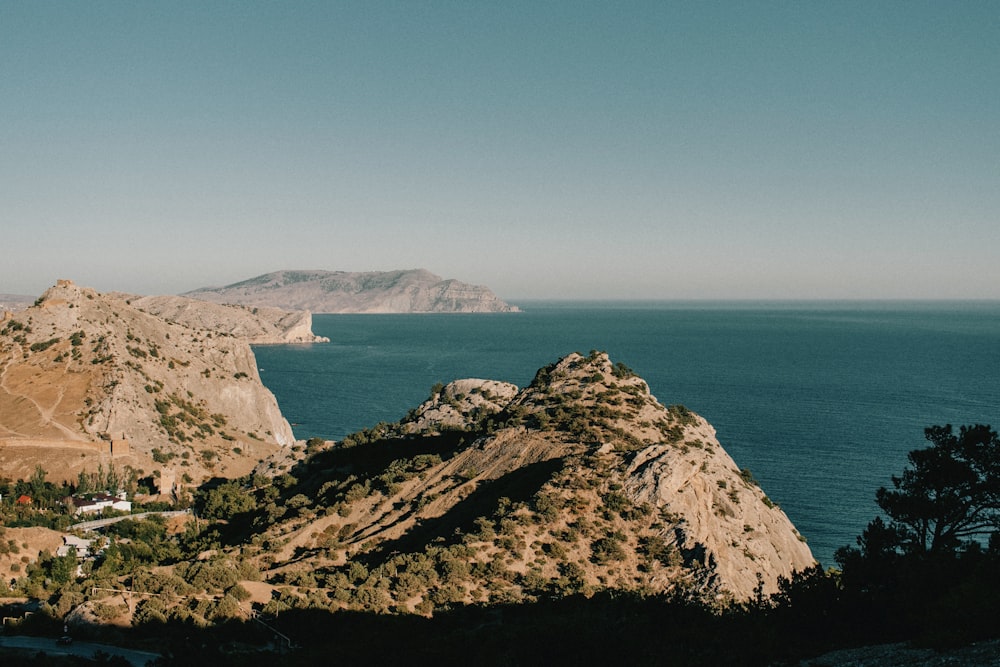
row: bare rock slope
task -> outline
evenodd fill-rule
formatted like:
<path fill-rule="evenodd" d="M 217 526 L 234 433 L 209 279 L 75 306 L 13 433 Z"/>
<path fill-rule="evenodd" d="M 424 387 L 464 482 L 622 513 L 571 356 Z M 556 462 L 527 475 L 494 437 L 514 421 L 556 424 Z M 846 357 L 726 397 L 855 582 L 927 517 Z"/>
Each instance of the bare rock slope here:
<path fill-rule="evenodd" d="M 312 316 L 308 310 L 292 311 L 275 308 L 215 304 L 178 296 L 126 296 L 134 307 L 170 322 L 192 328 L 218 332 L 242 339 L 251 344 L 275 344 L 329 342 L 328 338 L 317 336 L 312 332 Z"/>
<path fill-rule="evenodd" d="M 70 477 L 109 458 L 148 470 L 167 464 L 197 480 L 208 475 L 244 475 L 256 461 L 295 441 L 289 425 L 281 414 L 273 395 L 261 384 L 249 343 L 307 339 L 308 315 L 289 315 L 289 320 L 240 308 L 227 308 L 174 297 L 164 299 L 99 293 L 61 280 L 41 297 L 37 305 L 0 320 L 0 460 L 8 477 L 28 477 L 36 463 L 53 473 L 49 478 Z"/>
<path fill-rule="evenodd" d="M 435 389 L 433 396 L 398 424 L 380 425 L 312 458 L 303 465 L 293 518 L 276 524 L 266 539 L 285 545 L 276 559 L 268 555 L 269 576 L 276 582 L 344 588 L 337 599 L 370 609 L 370 594 L 352 561 L 365 562 L 371 573 L 394 573 L 393 584 L 375 580 L 381 605 L 425 613 L 442 602 L 513 601 L 611 588 L 676 593 L 720 604 L 778 590 L 778 580 L 815 564 L 810 550 L 788 518 L 722 448 L 711 425 L 681 406 L 661 406 L 642 379 L 599 352 L 585 357 L 575 353 L 541 370 L 525 389 L 486 380 L 463 380 Z"/>
<path fill-rule="evenodd" d="M 486 287 L 467 284 L 453 279 L 444 279 L 425 270 L 417 269 L 383 272 L 303 271 L 277 271 L 220 288 L 203 288 L 186 293 L 182 296 L 220 303 L 311 311 L 315 313 L 405 313 L 428 312 L 516 312 L 518 308 L 503 301 Z"/>

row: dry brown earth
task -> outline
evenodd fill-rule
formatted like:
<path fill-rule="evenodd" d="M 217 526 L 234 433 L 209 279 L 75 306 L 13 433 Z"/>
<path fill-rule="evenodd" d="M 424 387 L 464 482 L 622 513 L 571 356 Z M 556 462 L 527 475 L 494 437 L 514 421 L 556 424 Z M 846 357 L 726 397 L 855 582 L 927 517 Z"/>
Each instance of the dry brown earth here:
<path fill-rule="evenodd" d="M 5 527 L 0 529 L 0 541 L 7 545 L 6 553 L 0 552 L 0 580 L 6 583 L 13 579 L 24 575 L 25 569 L 29 563 L 37 561 L 41 551 L 47 551 L 52 555 L 63 544 L 62 533 L 42 527 L 35 527 L 17 528 Z"/>
<path fill-rule="evenodd" d="M 51 481 L 75 478 L 80 470 L 112 463 L 151 472 L 165 467 L 180 481 L 186 476 L 193 482 L 209 476 L 236 476 L 246 474 L 262 459 L 295 442 L 289 425 L 280 412 L 273 396 L 261 383 L 249 342 L 310 341 L 309 314 L 222 306 L 176 297 L 138 297 L 100 293 L 61 280 L 32 307 L 0 320 L 0 458 L 5 476 L 27 478 L 38 464 L 47 470 Z"/>

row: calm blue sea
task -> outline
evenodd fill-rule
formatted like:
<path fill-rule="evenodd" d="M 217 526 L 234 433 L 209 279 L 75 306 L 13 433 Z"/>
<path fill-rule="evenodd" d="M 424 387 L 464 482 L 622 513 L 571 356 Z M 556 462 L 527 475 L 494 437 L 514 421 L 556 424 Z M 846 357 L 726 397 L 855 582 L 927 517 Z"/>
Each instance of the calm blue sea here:
<path fill-rule="evenodd" d="M 642 375 L 662 404 L 682 403 L 715 425 L 722 444 L 740 466 L 749 468 L 770 497 L 787 512 L 824 566 L 834 566 L 833 551 L 853 541 L 876 512 L 874 491 L 905 467 L 907 451 L 924 446 L 925 425 L 985 423 L 1000 427 L 1000 303 L 587 303 L 525 302 L 520 314 L 314 315 L 314 331 L 331 339 L 329 344 L 257 347 L 255 352 L 263 381 L 275 394 L 297 437 L 338 438 L 381 421 L 394 421 L 425 399 L 434 383 L 469 377 L 500 379 L 525 387 L 538 368 L 574 351 L 604 350 Z"/>

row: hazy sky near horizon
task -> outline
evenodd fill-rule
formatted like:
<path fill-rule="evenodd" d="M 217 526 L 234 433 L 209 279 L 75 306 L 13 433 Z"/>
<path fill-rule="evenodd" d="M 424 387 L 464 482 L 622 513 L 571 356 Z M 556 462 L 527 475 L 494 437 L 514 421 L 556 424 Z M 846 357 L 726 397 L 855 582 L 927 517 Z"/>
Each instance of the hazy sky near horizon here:
<path fill-rule="evenodd" d="M 506 299 L 531 298 L 1000 298 L 1000 2 L 293 2 L 0 2 L 0 292 L 36 295 L 62 277 L 105 291 L 162 294 L 231 283 L 277 269 L 380 270 L 421 267 L 443 276 L 486 285 Z"/>

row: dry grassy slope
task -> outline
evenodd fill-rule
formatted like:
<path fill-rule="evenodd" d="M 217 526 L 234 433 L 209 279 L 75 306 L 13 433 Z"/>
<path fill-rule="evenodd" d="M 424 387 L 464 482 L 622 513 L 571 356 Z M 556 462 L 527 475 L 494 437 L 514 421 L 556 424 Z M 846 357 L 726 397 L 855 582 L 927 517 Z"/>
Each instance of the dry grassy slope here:
<path fill-rule="evenodd" d="M 148 470 L 162 466 L 151 461 L 154 447 L 173 457 L 169 465 L 194 477 L 245 474 L 259 459 L 295 441 L 289 425 L 281 415 L 274 398 L 260 382 L 252 352 L 244 339 L 166 320 L 136 308 L 127 299 L 83 288 L 62 280 L 44 294 L 39 304 L 0 323 L 0 450 L 6 458 L 17 457 L 17 450 L 47 443 L 48 449 L 36 449 L 32 455 L 46 457 L 51 479 L 75 476 L 80 459 L 107 457 L 108 447 L 102 443 L 102 434 L 128 438 L 132 454 L 119 462 Z M 166 414 L 168 427 L 161 422 Z"/>
<path fill-rule="evenodd" d="M 503 405 L 496 398 L 508 391 L 480 380 L 451 384 L 382 436 L 403 435 L 399 445 L 421 451 L 421 442 L 404 439 L 421 430 L 429 439 L 446 437 L 437 428 L 473 427 L 480 436 L 420 465 L 410 463 L 409 473 L 340 481 L 333 479 L 315 495 L 326 511 L 304 510 L 297 518 L 272 528 L 266 538 L 282 547 L 270 567 L 276 581 L 328 576 L 327 587 L 338 586 L 337 566 L 356 558 L 396 574 L 386 593 L 396 605 L 413 609 L 429 599 L 469 602 L 476 600 L 513 600 L 553 591 L 593 590 L 606 587 L 656 591 L 678 589 L 708 600 L 750 598 L 761 581 L 765 593 L 776 590 L 778 578 L 814 564 L 811 553 L 788 519 L 738 467 L 720 446 L 710 425 L 682 408 L 665 408 L 651 395 L 645 382 L 600 354 L 584 357 L 574 354 L 539 372 L 534 382 Z M 437 557 L 466 562 L 460 566 L 438 563 L 447 573 L 436 578 L 423 571 L 410 577 L 408 568 L 437 548 Z M 466 424 L 455 424 L 455 414 L 467 415 Z M 482 434 L 488 419 L 497 424 Z"/>
<path fill-rule="evenodd" d="M 0 527 L 0 581 L 7 583 L 13 578 L 23 577 L 28 564 L 37 561 L 42 551 L 47 551 L 52 555 L 63 544 L 62 533 L 47 528 L 37 527 L 16 528 Z"/>

